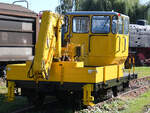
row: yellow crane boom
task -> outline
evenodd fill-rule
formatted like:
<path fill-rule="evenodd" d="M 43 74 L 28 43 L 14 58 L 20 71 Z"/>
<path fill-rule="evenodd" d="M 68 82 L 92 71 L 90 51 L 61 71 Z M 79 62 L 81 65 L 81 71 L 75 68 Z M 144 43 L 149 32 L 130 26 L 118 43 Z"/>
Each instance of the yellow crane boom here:
<path fill-rule="evenodd" d="M 54 52 L 56 57 L 55 58 L 59 59 L 61 56 L 61 32 L 60 32 L 62 21 L 61 16 L 57 14 L 55 14 L 51 12 L 45 11 L 42 16 L 42 20 L 39 33 L 38 40 L 35 47 L 35 56 L 33 62 L 29 71 L 30 72 L 32 68 L 32 76 L 34 76 L 34 78 L 41 78 L 48 79 L 48 77 L 52 62 L 54 56 Z M 30 74 L 29 77 L 31 77 Z"/>

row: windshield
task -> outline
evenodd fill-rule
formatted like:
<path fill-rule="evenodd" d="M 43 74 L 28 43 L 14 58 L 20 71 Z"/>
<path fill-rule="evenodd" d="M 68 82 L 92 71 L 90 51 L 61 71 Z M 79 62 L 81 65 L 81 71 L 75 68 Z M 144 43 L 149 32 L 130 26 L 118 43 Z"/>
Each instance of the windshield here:
<path fill-rule="evenodd" d="M 128 34 L 129 30 L 129 20 L 130 19 L 126 18 L 124 20 L 124 34 Z"/>
<path fill-rule="evenodd" d="M 123 34 L 123 22 L 122 17 L 118 17 L 118 32 L 119 34 Z"/>
<path fill-rule="evenodd" d="M 92 33 L 109 33 L 110 31 L 110 16 L 93 16 L 92 19 Z"/>
<path fill-rule="evenodd" d="M 64 19 L 64 24 L 62 28 L 62 29 L 65 34 L 68 30 L 68 16 L 65 16 Z"/>
<path fill-rule="evenodd" d="M 89 28 L 90 18 L 88 17 L 74 17 L 73 20 L 73 32 L 76 33 L 88 33 L 89 32 Z"/>
<path fill-rule="evenodd" d="M 112 33 L 115 34 L 117 33 L 117 16 L 113 16 L 112 19 Z"/>

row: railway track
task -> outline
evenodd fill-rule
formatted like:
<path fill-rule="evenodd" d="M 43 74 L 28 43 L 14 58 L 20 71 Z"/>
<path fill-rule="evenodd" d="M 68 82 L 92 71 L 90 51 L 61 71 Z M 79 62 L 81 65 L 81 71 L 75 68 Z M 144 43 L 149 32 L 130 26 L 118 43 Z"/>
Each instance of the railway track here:
<path fill-rule="evenodd" d="M 12 113 L 31 113 L 29 112 L 34 113 L 35 113 L 39 110 L 41 110 L 43 106 L 50 106 L 53 104 L 57 104 L 58 100 L 56 99 L 54 99 L 48 102 L 45 102 L 44 104 L 40 106 L 36 106 L 32 105 L 22 108 L 19 109 L 15 111 L 11 112 Z M 50 108 L 51 107 L 49 107 L 49 108 Z"/>
<path fill-rule="evenodd" d="M 133 98 L 137 97 L 142 94 L 149 90 L 150 90 L 150 76 L 146 76 L 148 77 L 139 78 L 135 80 L 130 81 L 129 86 L 130 86 L 129 90 L 125 91 L 122 92 L 117 95 L 119 96 L 113 97 L 111 98 L 102 102 L 98 103 L 93 107 L 88 106 L 88 107 L 89 108 L 84 111 L 90 112 L 98 108 L 98 112 L 100 107 L 101 109 L 105 104 L 110 103 L 114 102 L 112 101 L 121 100 L 126 100 L 128 98 Z M 78 113 L 77 111 L 76 113 Z"/>
<path fill-rule="evenodd" d="M 34 108 L 36 106 L 31 105 L 33 106 L 27 106 L 29 107 L 22 108 L 13 112 L 10 113 L 24 113 Z"/>
<path fill-rule="evenodd" d="M 134 96 L 134 97 L 139 95 L 143 93 L 141 92 L 144 92 L 150 88 L 150 76 L 148 76 L 146 77 L 140 78 L 130 81 L 129 86 L 129 88 L 130 86 L 129 91 L 125 91 L 125 92 L 119 94 L 117 97 L 129 96 L 130 95 Z"/>
<path fill-rule="evenodd" d="M 145 92 L 150 88 L 150 86 L 141 86 L 141 87 L 131 90 L 127 92 L 123 93 L 118 96 L 117 97 L 117 98 L 128 97 L 133 97 L 133 98 L 140 95 Z"/>
<path fill-rule="evenodd" d="M 129 85 L 130 87 L 128 91 L 125 91 L 121 93 L 119 93 L 117 97 L 114 97 L 102 102 L 96 104 L 95 106 L 100 108 L 104 103 L 110 102 L 116 99 L 120 98 L 122 99 L 128 97 L 132 98 L 133 96 L 133 98 L 138 96 L 145 92 L 149 89 L 150 89 L 150 76 L 147 77 L 139 78 L 135 80 L 130 81 Z M 40 109 L 48 109 L 43 113 L 46 113 L 54 111 L 56 111 L 52 109 L 61 109 L 64 107 L 59 104 L 61 103 L 56 100 L 52 100 L 49 102 L 44 103 L 44 105 L 42 105 L 46 107 Z M 36 106 L 28 106 L 24 108 L 21 108 L 21 109 L 11 112 L 12 113 L 36 113 L 31 111 L 33 111 L 38 108 L 34 107 Z M 93 108 L 89 107 L 87 107 L 91 109 Z"/>

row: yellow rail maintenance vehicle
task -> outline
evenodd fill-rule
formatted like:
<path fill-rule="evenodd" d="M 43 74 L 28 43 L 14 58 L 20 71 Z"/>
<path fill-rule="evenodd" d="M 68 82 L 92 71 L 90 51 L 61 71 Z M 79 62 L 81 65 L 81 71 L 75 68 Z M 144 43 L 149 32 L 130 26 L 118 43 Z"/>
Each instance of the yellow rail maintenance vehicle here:
<path fill-rule="evenodd" d="M 63 18 L 59 15 L 51 12 L 45 11 L 42 16 L 42 20 L 38 37 L 38 41 L 36 42 L 34 59 L 26 62 L 25 64 L 13 64 L 7 66 L 8 101 L 14 100 L 15 93 L 17 93 L 17 89 L 21 87 L 21 95 L 26 96 L 34 102 L 41 102 L 45 96 L 49 95 L 53 95 L 59 98 L 59 99 L 70 100 L 74 103 L 82 102 L 83 105 L 89 105 L 93 106 L 96 101 L 102 99 L 107 96 L 116 96 L 118 91 L 122 90 L 128 86 L 131 79 L 137 78 L 137 75 L 133 73 L 125 74 L 123 71 L 124 67 L 124 63 L 128 55 L 129 25 L 129 17 L 119 13 L 115 12 L 88 11 L 80 12 L 71 12 L 67 13 L 64 17 L 64 24 L 62 30 L 64 33 L 63 37 L 61 37 L 61 27 L 63 23 Z"/>

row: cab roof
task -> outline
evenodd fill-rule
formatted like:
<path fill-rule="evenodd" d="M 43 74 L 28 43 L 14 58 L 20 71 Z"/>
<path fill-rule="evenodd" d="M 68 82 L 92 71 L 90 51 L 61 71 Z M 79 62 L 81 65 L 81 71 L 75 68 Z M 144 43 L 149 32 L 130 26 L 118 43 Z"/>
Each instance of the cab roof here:
<path fill-rule="evenodd" d="M 74 12 L 68 12 L 64 15 L 116 15 L 121 14 L 119 15 L 124 16 L 128 17 L 128 16 L 117 12 L 109 11 L 76 11 Z"/>

